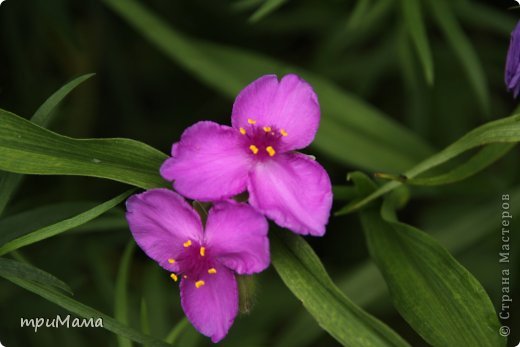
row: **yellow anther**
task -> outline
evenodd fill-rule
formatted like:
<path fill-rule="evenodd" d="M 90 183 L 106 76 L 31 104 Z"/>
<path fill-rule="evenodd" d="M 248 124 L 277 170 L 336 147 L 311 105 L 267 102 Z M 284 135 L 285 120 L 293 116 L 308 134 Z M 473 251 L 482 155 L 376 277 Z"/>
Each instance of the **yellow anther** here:
<path fill-rule="evenodd" d="M 247 122 L 250 124 L 256 124 L 256 121 L 252 119 L 248 119 Z"/>
<path fill-rule="evenodd" d="M 246 134 L 246 130 L 244 128 L 240 127 L 239 130 L 242 135 L 245 135 Z"/>
<path fill-rule="evenodd" d="M 210 268 L 209 270 L 208 268 L 208 273 L 211 274 L 216 274 L 217 272 L 218 271 L 214 268 Z"/>
<path fill-rule="evenodd" d="M 200 247 L 200 254 L 201 256 L 205 256 L 205 247 Z"/>
<path fill-rule="evenodd" d="M 186 248 L 191 246 L 192 244 L 191 240 L 189 240 L 184 243 L 183 244 L 184 247 Z"/>
<path fill-rule="evenodd" d="M 175 260 L 170 258 L 169 260 L 168 258 L 168 263 L 173 264 L 175 263 Z"/>
<path fill-rule="evenodd" d="M 263 126 L 263 130 L 266 132 L 270 132 L 272 130 L 271 127 L 266 127 L 268 126 L 264 127 Z"/>
<path fill-rule="evenodd" d="M 176 283 L 178 280 L 178 276 L 176 274 L 172 273 L 171 272 L 170 276 Z"/>
<path fill-rule="evenodd" d="M 202 280 L 200 280 L 196 282 L 195 283 L 196 288 L 199 288 L 205 285 L 205 282 Z"/>
<path fill-rule="evenodd" d="M 266 150 L 271 157 L 275 155 L 276 153 L 276 152 L 273 148 L 272 146 L 268 146 L 267 148 L 266 146 Z"/>
<path fill-rule="evenodd" d="M 249 148 L 253 153 L 254 154 L 256 155 L 257 154 L 259 150 L 258 149 L 255 145 L 250 145 Z"/>
<path fill-rule="evenodd" d="M 289 134 L 283 129 L 281 129 L 280 132 L 282 136 L 286 136 Z"/>

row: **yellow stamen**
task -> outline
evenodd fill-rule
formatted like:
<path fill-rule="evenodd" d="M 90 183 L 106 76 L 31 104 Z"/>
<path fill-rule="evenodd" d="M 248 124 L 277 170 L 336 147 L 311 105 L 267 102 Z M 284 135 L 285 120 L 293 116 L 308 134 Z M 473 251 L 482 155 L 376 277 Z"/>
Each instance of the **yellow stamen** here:
<path fill-rule="evenodd" d="M 173 259 L 168 259 L 168 263 L 173 264 L 175 263 L 175 260 Z"/>
<path fill-rule="evenodd" d="M 249 148 L 253 153 L 254 154 L 256 155 L 257 154 L 259 150 L 258 149 L 255 145 L 250 145 Z"/>
<path fill-rule="evenodd" d="M 266 146 L 266 150 L 271 157 L 275 155 L 276 153 L 272 146 L 268 146 L 267 148 Z"/>
<path fill-rule="evenodd" d="M 184 247 L 186 248 L 191 246 L 192 244 L 191 240 L 189 240 L 184 243 L 183 244 Z"/>
<path fill-rule="evenodd" d="M 256 124 L 256 121 L 252 119 L 248 119 L 247 122 L 250 124 Z"/>
<path fill-rule="evenodd" d="M 217 272 L 218 271 L 214 268 L 210 268 L 208 271 L 209 274 L 216 274 Z"/>
<path fill-rule="evenodd" d="M 281 129 L 280 132 L 282 135 L 282 136 L 286 136 L 289 134 L 283 129 Z"/>
<path fill-rule="evenodd" d="M 201 256 L 205 256 L 205 247 L 200 247 L 200 254 Z"/>
<path fill-rule="evenodd" d="M 263 127 L 263 130 L 266 132 L 270 132 L 272 130 L 271 127 Z"/>
<path fill-rule="evenodd" d="M 246 130 L 244 128 L 240 127 L 239 130 L 242 135 L 245 135 L 246 134 Z"/>
<path fill-rule="evenodd" d="M 171 272 L 170 276 L 176 283 L 178 280 L 178 278 L 176 274 L 172 273 Z"/>
<path fill-rule="evenodd" d="M 195 283 L 196 288 L 199 288 L 205 285 L 205 282 L 202 280 L 200 280 L 196 282 Z"/>

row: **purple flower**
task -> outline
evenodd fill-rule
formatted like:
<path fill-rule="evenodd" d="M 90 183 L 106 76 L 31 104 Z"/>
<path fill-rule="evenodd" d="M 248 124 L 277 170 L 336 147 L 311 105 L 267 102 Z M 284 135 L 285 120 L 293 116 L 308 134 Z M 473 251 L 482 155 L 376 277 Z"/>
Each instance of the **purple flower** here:
<path fill-rule="evenodd" d="M 237 314 L 238 308 L 238 295 L 237 284 L 234 273 L 243 274 L 252 274 L 262 271 L 268 267 L 270 261 L 269 244 L 267 236 L 268 224 L 264 217 L 248 205 L 231 201 L 216 203 L 209 212 L 206 224 L 204 229 L 199 216 L 183 198 L 174 192 L 166 189 L 154 189 L 131 197 L 127 201 L 127 218 L 132 234 L 140 248 L 151 258 L 158 262 L 160 266 L 171 272 L 172 279 L 176 281 L 180 279 L 181 304 L 186 315 L 196 329 L 216 342 L 225 337 Z"/>
<path fill-rule="evenodd" d="M 520 20 L 511 34 L 510 44 L 507 56 L 505 74 L 505 82 L 507 87 L 509 91 L 513 92 L 514 97 L 516 98 L 520 92 Z"/>
<path fill-rule="evenodd" d="M 329 217 L 332 201 L 331 183 L 326 171 L 311 157 L 294 151 L 308 146 L 314 138 L 319 125 L 320 111 L 316 94 L 308 83 L 295 75 L 286 75 L 279 81 L 275 75 L 267 75 L 258 79 L 242 90 L 235 100 L 232 113 L 232 127 L 220 125 L 209 121 L 198 122 L 184 131 L 180 141 L 172 146 L 172 157 L 166 160 L 161 168 L 162 177 L 173 182 L 174 188 L 184 196 L 203 201 L 213 201 L 228 198 L 248 190 L 250 204 L 278 224 L 300 234 L 323 235 Z"/>

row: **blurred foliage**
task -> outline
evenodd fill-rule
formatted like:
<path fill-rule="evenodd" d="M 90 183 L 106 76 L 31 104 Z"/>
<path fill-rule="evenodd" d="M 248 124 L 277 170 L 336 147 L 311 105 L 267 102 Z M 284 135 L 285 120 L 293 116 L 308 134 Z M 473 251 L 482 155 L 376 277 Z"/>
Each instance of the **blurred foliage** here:
<path fill-rule="evenodd" d="M 205 119 L 228 124 L 233 94 L 261 73 L 297 71 L 310 80 L 317 90 L 323 107 L 322 126 L 316 142 L 307 152 L 317 156 L 337 186 L 335 212 L 354 197 L 344 185 L 346 173 L 357 169 L 398 175 L 483 123 L 511 115 L 517 103 L 504 91 L 503 70 L 509 37 L 518 12 L 506 8 L 515 4 L 462 0 L 386 0 L 268 1 L 254 0 L 218 1 L 139 1 L 139 5 L 178 36 L 176 42 L 142 23 L 140 28 L 116 9 L 122 1 L 6 0 L 0 7 L 0 107 L 29 119 L 49 96 L 74 77 L 93 72 L 97 75 L 82 83 L 60 106 L 49 125 L 54 132 L 72 137 L 120 137 L 138 140 L 167 153 L 187 125 Z M 34 281 L 49 280 L 43 273 L 29 271 L 31 264 L 54 275 L 71 286 L 75 299 L 63 299 L 64 293 L 43 290 L 32 282 L 21 286 L 61 302 L 61 308 L 2 279 L 0 289 L 0 341 L 7 346 L 117 346 L 116 336 L 102 329 L 40 329 L 36 334 L 27 328 L 20 329 L 20 318 L 63 316 L 78 301 L 116 318 L 127 313 L 128 324 L 136 330 L 186 346 L 206 346 L 211 344 L 184 322 L 175 283 L 139 250 L 124 252 L 130 236 L 119 208 L 70 232 L 21 249 L 11 256 L 29 263 L 20 271 Z M 501 274 L 497 254 L 500 248 L 500 196 L 512 194 L 512 215 L 520 214 L 518 148 L 513 148 L 505 156 L 477 175 L 454 184 L 437 187 L 413 187 L 411 201 L 399 214 L 399 220 L 430 233 L 482 283 L 497 309 L 500 303 Z M 355 214 L 331 218 L 325 238 L 308 240 L 339 288 L 358 304 L 382 320 L 414 346 L 428 346 L 393 309 L 383 280 L 370 261 L 361 226 Z M 124 184 L 87 177 L 57 176 L 26 176 L 0 219 L 0 237 L 34 231 L 82 213 L 128 189 Z M 257 277 L 257 297 L 250 313 L 239 317 L 222 346 L 338 346 L 338 342 L 321 330 L 272 269 Z M 439 170 L 440 174 L 479 154 L 471 151 Z M 114 297 L 121 289 L 127 281 L 127 296 L 114 307 Z M 516 304 L 509 326 L 520 327 L 520 310 Z M 512 277 L 514 297 L 520 297 L 517 277 Z M 518 268 L 520 256 L 513 251 L 511 269 Z M 510 344 L 520 339 L 518 328 L 514 329 Z M 113 331 L 121 328 L 115 320 L 111 326 Z M 520 250 L 518 237 L 511 248 Z M 81 146 L 66 149 L 81 152 Z M 121 262 L 129 268 L 121 271 Z"/>

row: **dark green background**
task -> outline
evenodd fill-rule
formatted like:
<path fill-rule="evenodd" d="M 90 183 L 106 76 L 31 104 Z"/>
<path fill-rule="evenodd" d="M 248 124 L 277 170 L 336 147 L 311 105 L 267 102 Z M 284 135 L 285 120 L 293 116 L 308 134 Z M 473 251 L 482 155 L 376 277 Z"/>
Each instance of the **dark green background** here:
<path fill-rule="evenodd" d="M 257 22 L 248 20 L 261 1 L 198 1 L 140 1 L 178 31 L 195 38 L 249 50 L 313 72 L 370 103 L 413 131 L 438 150 L 485 121 L 510 115 L 517 104 L 504 88 L 503 69 L 510 34 L 520 11 L 507 9 L 514 1 L 454 1 L 449 4 L 475 49 L 486 77 L 491 102 L 489 111 L 483 110 L 459 61 L 428 13 L 424 13 L 435 67 L 435 84 L 429 87 L 426 83 L 416 54 L 407 38 L 398 1 L 391 1 L 385 13 L 374 23 L 353 15 L 356 1 L 290 1 Z M 26 117 L 30 116 L 45 99 L 68 80 L 91 71 L 98 74 L 74 91 L 62 105 L 51 130 L 73 137 L 128 137 L 144 142 L 167 153 L 186 127 L 199 120 L 210 120 L 229 125 L 232 101 L 165 56 L 100 1 L 31 0 L 7 0 L 0 7 L 0 107 Z M 482 173 L 464 182 L 439 188 L 413 189 L 414 197 L 399 218 L 428 232 L 441 230 L 472 214 L 482 206 L 496 206 L 496 227 L 489 231 L 486 238 L 454 255 L 483 283 L 497 308 L 500 300 L 500 267 L 498 263 L 500 215 L 500 197 L 519 184 L 518 150 L 516 149 Z M 109 314 L 113 313 L 114 282 L 124 246 L 129 239 L 129 231 L 123 227 L 105 232 L 66 234 L 26 248 L 21 251 L 32 263 L 66 281 L 74 290 L 75 298 Z M 258 277 L 255 305 L 250 314 L 239 317 L 222 346 L 333 346 L 339 345 L 324 332 L 311 339 L 304 336 L 318 325 L 302 316 L 308 315 L 271 269 Z M 20 318 L 64 316 L 65 311 L 3 280 L 0 284 L 0 340 L 7 346 L 116 346 L 116 337 L 102 329 L 40 329 L 37 334 L 27 328 L 20 329 Z M 164 336 L 181 317 L 177 285 L 138 249 L 131 269 L 130 282 L 132 325 L 139 328 L 139 311 L 141 296 L 146 298 L 153 336 Z M 92 178 L 28 176 L 3 216 L 53 203 L 72 201 L 103 201 L 125 190 L 122 184 Z M 366 246 L 357 216 L 332 217 L 326 236 L 321 239 L 308 239 L 337 283 L 350 294 L 354 292 L 369 296 L 374 287 L 354 288 L 345 278 L 368 258 Z M 387 296 L 366 304 L 361 295 L 351 294 L 352 298 L 404 336 L 414 346 L 426 345 L 396 313 Z M 338 162 L 311 147 L 305 152 L 315 155 L 328 171 L 334 185 L 344 185 L 346 172 L 363 169 Z M 190 331 L 184 335 L 185 345 L 208 346 L 208 340 Z M 517 237 L 513 244 L 513 269 L 518 268 L 520 245 Z M 510 326 L 520 326 L 520 309 L 516 304 Z M 472 226 L 466 223 L 457 230 L 461 235 L 472 232 Z M 517 281 L 513 275 L 514 299 L 520 300 Z M 365 1 L 368 5 L 367 17 L 378 1 Z M 518 342 L 520 331 L 516 327 L 513 340 Z M 343 148 L 346 152 L 361 150 L 357 148 Z M 335 210 L 345 204 L 337 201 Z M 302 327 L 294 324 L 303 319 Z"/>

